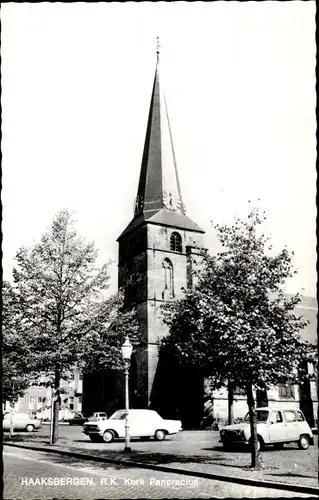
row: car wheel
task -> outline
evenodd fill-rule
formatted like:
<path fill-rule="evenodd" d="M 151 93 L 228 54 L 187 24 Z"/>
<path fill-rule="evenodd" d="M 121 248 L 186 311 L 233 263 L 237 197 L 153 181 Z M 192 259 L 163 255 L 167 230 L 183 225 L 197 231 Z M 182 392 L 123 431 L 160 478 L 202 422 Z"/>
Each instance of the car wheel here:
<path fill-rule="evenodd" d="M 155 440 L 160 441 L 164 440 L 166 436 L 166 432 L 163 430 L 156 430 L 155 434 L 154 435 Z"/>
<path fill-rule="evenodd" d="M 298 446 L 300 449 L 307 450 L 309 448 L 310 442 L 309 437 L 306 435 L 302 435 L 299 440 L 298 442 Z"/>
<path fill-rule="evenodd" d="M 282 449 L 284 447 L 284 443 L 274 443 L 274 448 L 280 450 L 278 449 Z"/>
<path fill-rule="evenodd" d="M 260 452 L 258 451 L 263 451 L 264 449 L 264 443 L 262 439 L 258 435 L 257 438 L 257 451 Z M 250 444 L 251 444 L 251 439 L 249 440 Z"/>
<path fill-rule="evenodd" d="M 29 432 L 33 432 L 34 428 L 34 425 L 30 424 L 29 423 L 26 427 L 26 431 Z"/>
<path fill-rule="evenodd" d="M 111 443 L 114 439 L 114 435 L 112 431 L 108 430 L 104 432 L 103 437 L 103 441 L 107 443 Z"/>
<path fill-rule="evenodd" d="M 143 441 L 148 441 L 150 438 L 150 436 L 143 436 L 139 438 Z"/>
<path fill-rule="evenodd" d="M 263 439 L 258 436 L 257 447 L 258 451 L 263 451 L 265 447 L 264 442 L 265 441 L 261 440 Z"/>

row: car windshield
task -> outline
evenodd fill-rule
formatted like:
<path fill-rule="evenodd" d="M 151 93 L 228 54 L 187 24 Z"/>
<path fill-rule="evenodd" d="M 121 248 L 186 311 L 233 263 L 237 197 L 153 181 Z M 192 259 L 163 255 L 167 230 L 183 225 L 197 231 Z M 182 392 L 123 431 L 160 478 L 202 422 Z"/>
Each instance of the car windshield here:
<path fill-rule="evenodd" d="M 125 417 L 125 411 L 116 411 L 110 418 L 110 419 L 119 420 L 123 420 Z"/>
<path fill-rule="evenodd" d="M 257 410 L 256 413 L 256 418 L 257 422 L 266 422 L 268 418 L 269 412 L 268 410 Z M 249 422 L 250 421 L 249 414 L 248 412 L 244 419 L 245 422 Z"/>

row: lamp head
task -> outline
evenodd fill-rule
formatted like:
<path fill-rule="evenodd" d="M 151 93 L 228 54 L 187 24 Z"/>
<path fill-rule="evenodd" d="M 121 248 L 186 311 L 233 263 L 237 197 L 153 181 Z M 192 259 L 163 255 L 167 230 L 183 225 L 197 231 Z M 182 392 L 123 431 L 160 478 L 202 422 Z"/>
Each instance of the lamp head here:
<path fill-rule="evenodd" d="M 124 361 L 130 361 L 133 347 L 129 340 L 128 336 L 127 336 L 124 343 L 121 348 L 122 352 L 122 356 Z"/>

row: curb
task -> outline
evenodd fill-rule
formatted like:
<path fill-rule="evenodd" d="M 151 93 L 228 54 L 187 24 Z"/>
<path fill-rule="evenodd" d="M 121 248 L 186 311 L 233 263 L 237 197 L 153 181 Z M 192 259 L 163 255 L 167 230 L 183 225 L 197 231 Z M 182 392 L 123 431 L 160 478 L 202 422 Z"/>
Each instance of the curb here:
<path fill-rule="evenodd" d="M 51 422 L 49 421 L 41 421 L 41 426 L 46 425 L 51 425 Z M 65 422 L 59 421 L 59 426 L 62 425 L 69 425 L 69 422 Z"/>
<path fill-rule="evenodd" d="M 98 456 L 79 452 L 73 452 L 65 450 L 40 447 L 4 442 L 3 445 L 25 449 L 30 449 L 36 451 L 41 451 L 55 453 L 61 455 L 104 463 L 111 463 L 119 465 L 146 469 L 170 473 L 174 473 L 208 479 L 241 484 L 250 486 L 270 488 L 281 490 L 290 491 L 318 496 L 318 488 L 305 486 L 302 485 L 267 481 L 260 481 L 253 479 L 234 476 L 226 476 L 219 474 L 215 474 L 170 467 L 153 464 L 143 463 L 131 460 L 123 460 Z"/>

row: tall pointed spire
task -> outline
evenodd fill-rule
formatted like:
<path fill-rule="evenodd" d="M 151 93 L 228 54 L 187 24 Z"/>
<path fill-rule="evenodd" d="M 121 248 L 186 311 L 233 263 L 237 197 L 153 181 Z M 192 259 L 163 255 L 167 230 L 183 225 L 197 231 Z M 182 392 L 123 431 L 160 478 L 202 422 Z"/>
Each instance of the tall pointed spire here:
<path fill-rule="evenodd" d="M 159 55 L 160 51 L 159 37 L 156 45 L 157 60 L 147 127 L 141 170 L 135 214 L 152 210 L 159 210 L 163 208 L 170 210 L 177 211 L 184 215 L 185 211 L 182 199 L 171 132 L 165 97 L 160 81 L 160 71 L 159 73 L 160 59 Z"/>
<path fill-rule="evenodd" d="M 205 232 L 186 216 L 184 204 L 182 198 L 172 137 L 165 96 L 160 81 L 160 49 L 159 38 L 157 37 L 156 53 L 157 59 L 145 140 L 137 195 L 135 205 L 134 218 L 122 234 L 120 238 L 145 221 L 168 226 L 173 226 L 200 232 Z"/>

